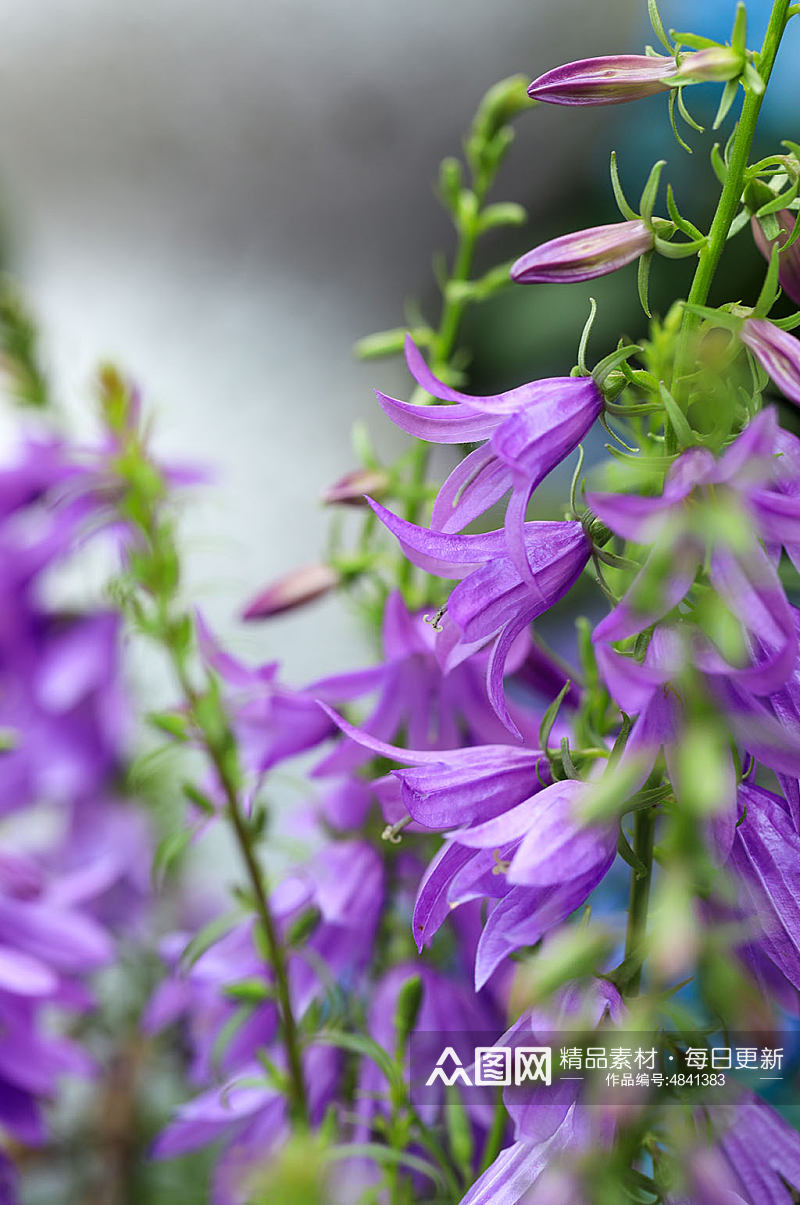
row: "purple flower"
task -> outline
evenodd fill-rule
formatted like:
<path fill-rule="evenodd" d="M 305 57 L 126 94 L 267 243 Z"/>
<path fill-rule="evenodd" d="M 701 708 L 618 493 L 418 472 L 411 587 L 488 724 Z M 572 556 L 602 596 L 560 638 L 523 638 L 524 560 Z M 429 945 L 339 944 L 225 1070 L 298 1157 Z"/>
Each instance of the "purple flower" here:
<path fill-rule="evenodd" d="M 44 1010 L 74 1011 L 89 1008 L 93 1002 L 84 984 L 84 976 L 111 961 L 113 947 L 107 934 L 91 917 L 74 905 L 70 882 L 48 871 L 37 859 L 7 850 L 0 852 L 0 1127 L 23 1145 L 41 1145 L 47 1136 L 41 1109 L 42 1100 L 53 1098 L 63 1075 L 91 1075 L 95 1066 L 79 1047 L 68 1040 L 48 1035 Z"/>
<path fill-rule="evenodd" d="M 291 1134 L 285 1094 L 267 1083 L 263 1066 L 255 1062 L 240 1069 L 239 1073 L 224 1085 L 215 1087 L 179 1107 L 172 1121 L 156 1140 L 152 1152 L 155 1158 L 167 1160 L 222 1140 L 222 1150 L 215 1168 L 210 1197 L 211 1205 L 244 1205 L 251 1200 L 272 1158 Z M 340 1085 L 342 1058 L 332 1047 L 311 1046 L 304 1054 L 303 1064 L 308 1090 L 309 1115 L 312 1125 L 319 1126 Z M 283 1066 L 282 1052 L 272 1051 L 270 1056 L 278 1070 Z M 253 1084 L 252 1080 L 261 1080 L 264 1086 Z"/>
<path fill-rule="evenodd" d="M 376 468 L 361 468 L 347 473 L 324 491 L 322 499 L 327 505 L 338 505 L 361 506 L 365 505 L 365 495 L 381 497 L 389 487 L 390 483 L 389 475 L 385 470 Z"/>
<path fill-rule="evenodd" d="M 786 396 L 796 404 L 800 405 L 800 341 L 787 332 L 765 319 L 747 318 L 740 328 L 739 337 Z"/>
<path fill-rule="evenodd" d="M 316 746 L 330 734 L 331 728 L 311 695 L 289 689 L 278 682 L 278 663 L 274 662 L 253 668 L 245 665 L 221 647 L 202 618 L 197 615 L 197 635 L 201 654 L 206 662 L 222 680 L 226 688 L 226 702 L 232 714 L 234 727 L 247 769 L 257 776 L 283 760 Z"/>
<path fill-rule="evenodd" d="M 780 210 L 775 216 L 781 229 L 776 239 L 768 240 L 758 219 L 754 217 L 750 223 L 754 240 L 765 259 L 769 262 L 773 249 L 776 244 L 782 249 L 795 230 L 796 219 L 790 210 Z M 795 242 L 787 251 L 782 252 L 779 262 L 779 282 L 782 289 L 796 304 L 800 305 L 800 243 Z"/>
<path fill-rule="evenodd" d="M 392 421 L 417 438 L 447 444 L 488 440 L 458 464 L 440 489 L 433 510 L 431 527 L 446 532 L 457 532 L 486 511 L 513 487 L 506 523 L 512 557 L 527 573 L 522 546 L 522 528 L 529 499 L 542 479 L 578 445 L 603 410 L 603 398 L 592 377 L 550 378 L 534 381 L 498 395 L 472 396 L 453 390 L 435 377 L 409 336 L 405 348 L 408 367 L 418 384 L 432 396 L 453 404 L 446 406 L 421 406 L 399 401 L 378 392 L 379 402 Z"/>
<path fill-rule="evenodd" d="M 592 787 L 572 780 L 544 786 L 545 760 L 539 751 L 488 746 L 446 751 L 409 751 L 378 741 L 329 712 L 346 734 L 376 754 L 416 766 L 393 773 L 401 781 L 401 804 L 424 827 L 456 828 L 429 867 L 419 889 L 413 917 L 414 936 L 420 949 L 429 942 L 455 906 L 486 897 L 497 900 L 481 935 L 476 952 L 475 983 L 479 990 L 514 950 L 534 943 L 578 908 L 604 877 L 616 855 L 618 824 L 584 825 L 578 817 L 580 797 Z"/>
<path fill-rule="evenodd" d="M 306 688 L 306 693 L 330 704 L 338 704 L 377 693 L 377 703 L 360 725 L 360 730 L 378 740 L 391 741 L 403 732 L 413 749 L 453 748 L 464 742 L 474 744 L 509 742 L 509 733 L 497 717 L 488 698 L 486 680 L 488 652 L 468 648 L 460 661 L 451 648 L 459 633 L 450 626 L 440 639 L 423 614 L 410 614 L 399 592 L 393 591 L 386 600 L 383 619 L 383 662 L 368 669 L 341 674 L 317 681 Z M 349 742 L 337 746 L 314 771 L 316 777 L 350 772 L 370 758 L 371 752 Z M 512 702 L 508 708 L 518 729 L 533 741 L 540 721 Z M 520 632 L 510 653 L 506 667 L 511 673 L 521 667 L 531 645 L 526 633 Z"/>
<path fill-rule="evenodd" d="M 614 532 L 635 543 L 653 543 L 653 550 L 622 600 L 594 631 L 594 641 L 618 641 L 645 629 L 682 603 L 705 564 L 709 583 L 729 610 L 740 619 L 749 642 L 750 663 L 732 667 L 708 640 L 696 654 L 700 668 L 710 673 L 726 674 L 751 691 L 763 695 L 785 683 L 797 659 L 798 641 L 793 616 L 773 563 L 755 536 L 759 535 L 770 544 L 792 546 L 800 537 L 800 506 L 796 500 L 772 488 L 781 470 L 779 453 L 782 447 L 774 411 L 768 409 L 757 416 L 718 460 L 705 448 L 689 448 L 669 469 L 661 498 L 604 494 L 587 494 L 588 505 Z M 703 506 L 718 508 L 724 504 L 728 519 L 739 513 L 741 525 L 724 541 L 710 532 Z"/>
<path fill-rule="evenodd" d="M 524 523 L 523 530 L 524 555 L 530 572 L 524 579 L 506 550 L 505 533 L 501 530 L 486 533 L 457 535 L 430 531 L 408 523 L 374 502 L 370 504 L 386 527 L 397 537 L 406 556 L 415 564 L 438 576 L 463 579 L 450 595 L 446 613 L 460 633 L 457 646 L 478 648 L 496 636 L 487 671 L 488 695 L 499 717 L 510 731 L 519 733 L 503 698 L 503 674 L 506 660 L 521 631 L 563 596 L 583 570 L 591 551 L 591 544 L 579 521 Z"/>
<path fill-rule="evenodd" d="M 646 223 L 638 219 L 591 228 L 562 236 L 537 247 L 520 258 L 511 268 L 511 278 L 518 283 L 566 283 L 584 281 L 609 274 L 636 260 L 653 249 L 654 235 Z"/>
<path fill-rule="evenodd" d="M 708 1110 L 715 1128 L 721 1131 L 716 1140 L 716 1148 L 721 1154 L 734 1178 L 734 1186 L 747 1201 L 762 1205 L 783 1205 L 791 1199 L 791 1189 L 800 1190 L 800 1134 L 774 1110 L 754 1094 L 746 1093 L 732 1107 L 716 1106 Z"/>
<path fill-rule="evenodd" d="M 289 977 L 293 1008 L 298 1018 L 335 982 L 352 988 L 368 963 L 384 899 L 383 867 L 375 850 L 364 842 L 352 840 L 331 843 L 307 864 L 294 871 L 272 892 L 271 905 L 282 937 L 293 923 L 313 913 L 318 917 L 304 946 L 304 954 L 289 957 Z M 263 980 L 268 987 L 268 973 L 253 940 L 253 917 L 248 915 L 187 968 L 181 967 L 181 956 L 187 945 L 186 934 L 172 934 L 161 951 L 172 972 L 153 994 L 145 1019 L 145 1028 L 154 1032 L 182 1018 L 188 1022 L 193 1048 L 193 1077 L 199 1084 L 213 1079 L 213 1063 L 221 1036 L 239 1006 L 225 991 L 231 984 L 244 980 Z M 220 1056 L 223 1075 L 232 1076 L 255 1057 L 259 1048 L 273 1044 L 277 1022 L 274 1002 L 267 997 L 252 1012 L 246 1023 L 238 1028 Z"/>
<path fill-rule="evenodd" d="M 617 104 L 638 99 L 663 91 L 669 91 L 668 77 L 676 72 L 675 60 L 663 56 L 639 55 L 618 55 L 585 59 L 560 66 L 547 72 L 532 82 L 528 88 L 528 93 L 534 100 L 561 105 L 577 106 Z"/>
<path fill-rule="evenodd" d="M 747 935 L 744 956 L 758 978 L 770 985 L 783 978 L 785 986 L 780 995 L 797 1010 L 797 994 L 800 989 L 800 906 L 797 889 L 798 869 L 800 865 L 800 839 L 784 800 L 761 787 L 743 783 L 739 789 L 739 805 L 742 812 L 730 853 L 729 866 L 737 884 L 737 897 Z M 764 967 L 764 961 L 772 964 L 772 971 Z"/>

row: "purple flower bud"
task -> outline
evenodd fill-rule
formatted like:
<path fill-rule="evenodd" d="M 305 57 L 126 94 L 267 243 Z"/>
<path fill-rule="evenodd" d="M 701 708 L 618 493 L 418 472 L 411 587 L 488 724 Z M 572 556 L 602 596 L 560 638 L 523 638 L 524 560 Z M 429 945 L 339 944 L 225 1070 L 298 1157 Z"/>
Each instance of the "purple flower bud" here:
<path fill-rule="evenodd" d="M 361 468 L 350 472 L 339 479 L 324 491 L 321 499 L 327 504 L 332 505 L 336 504 L 358 506 L 366 506 L 365 494 L 375 498 L 384 497 L 389 484 L 388 474 L 382 469 Z"/>
<path fill-rule="evenodd" d="M 796 304 L 800 305 L 800 241 L 780 255 L 779 280 L 782 289 Z M 772 250 L 776 243 L 782 248 L 794 231 L 796 219 L 791 211 L 784 209 L 775 214 L 781 231 L 775 240 L 767 239 L 757 218 L 753 218 L 751 223 L 753 236 L 757 246 L 768 262 L 771 258 Z"/>
<path fill-rule="evenodd" d="M 528 94 L 535 100 L 559 105 L 578 106 L 616 104 L 638 99 L 670 89 L 665 79 L 676 70 L 674 61 L 664 56 L 655 57 L 647 55 L 618 55 L 585 59 L 558 67 L 537 78 L 528 88 Z"/>
<path fill-rule="evenodd" d="M 334 590 L 340 583 L 340 574 L 331 566 L 324 563 L 316 563 L 297 568 L 269 585 L 250 602 L 241 615 L 244 620 L 260 620 L 298 608 Z"/>
<path fill-rule="evenodd" d="M 522 257 L 511 267 L 511 279 L 519 283 L 564 283 L 584 281 L 608 274 L 632 262 L 653 249 L 654 235 L 644 221 L 637 219 L 592 228 L 559 237 L 535 248 Z"/>
<path fill-rule="evenodd" d="M 786 396 L 796 404 L 800 405 L 800 341 L 768 320 L 755 318 L 747 318 L 740 329 L 740 339 L 753 354 L 765 370 Z"/>

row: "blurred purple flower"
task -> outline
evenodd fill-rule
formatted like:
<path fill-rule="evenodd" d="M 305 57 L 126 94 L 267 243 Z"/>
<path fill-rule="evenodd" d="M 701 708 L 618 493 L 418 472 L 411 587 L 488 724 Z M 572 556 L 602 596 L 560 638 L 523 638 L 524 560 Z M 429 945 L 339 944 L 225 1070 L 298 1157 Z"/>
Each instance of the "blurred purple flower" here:
<path fill-rule="evenodd" d="M 403 732 L 411 746 L 418 749 L 454 748 L 460 744 L 506 743 L 511 739 L 505 726 L 498 719 L 487 694 L 486 677 L 489 654 L 483 650 L 464 650 L 470 654 L 460 661 L 450 655 L 457 632 L 441 633 L 451 639 L 440 639 L 423 614 L 410 614 L 400 593 L 394 590 L 386 600 L 383 619 L 383 659 L 377 666 L 324 678 L 308 686 L 305 692 L 329 704 L 339 704 L 377 693 L 377 702 L 359 729 L 379 740 L 390 741 Z M 353 771 L 373 755 L 349 741 L 338 745 L 313 771 L 317 777 Z M 539 720 L 520 706 L 510 703 L 508 707 L 518 729 L 530 739 L 535 739 Z M 520 632 L 510 651 L 505 669 L 511 673 L 521 667 L 531 645 L 526 633 Z"/>
<path fill-rule="evenodd" d="M 781 231 L 776 239 L 768 240 L 757 217 L 752 218 L 751 227 L 754 240 L 765 259 L 770 262 L 773 247 L 777 244 L 782 249 L 795 230 L 796 217 L 790 210 L 781 210 L 775 215 Z M 781 254 L 779 262 L 779 282 L 782 289 L 796 304 L 800 305 L 800 243 L 796 242 L 787 251 Z"/>
<path fill-rule="evenodd" d="M 753 354 L 764 369 L 787 397 L 796 404 L 800 405 L 800 342 L 789 333 L 765 319 L 747 318 L 741 326 L 739 336 L 742 342 Z"/>
<path fill-rule="evenodd" d="M 341 576 L 332 566 L 319 562 L 294 569 L 265 588 L 247 605 L 242 614 L 242 618 L 247 621 L 261 620 L 289 611 L 295 610 L 335 590 L 341 582 Z"/>
<path fill-rule="evenodd" d="M 682 603 L 705 563 L 712 588 L 741 623 L 751 642 L 752 663 L 731 667 L 710 642 L 706 642 L 698 665 L 710 673 L 726 674 L 754 693 L 764 694 L 781 686 L 791 674 L 799 652 L 794 618 L 774 566 L 757 537 L 773 545 L 792 547 L 800 540 L 800 501 L 772 488 L 782 470 L 779 453 L 783 447 L 773 409 L 759 414 L 718 459 L 704 448 L 691 448 L 680 456 L 669 469 L 661 497 L 589 493 L 586 498 L 593 511 L 614 532 L 633 542 L 654 545 L 651 553 L 622 600 L 597 627 L 592 638 L 597 642 L 616 642 L 645 629 Z M 741 514 L 742 522 L 734 541 L 724 541 L 711 534 L 693 505 L 707 499 L 718 507 L 724 498 L 730 515 Z M 663 574 L 663 566 L 669 562 L 669 573 Z"/>

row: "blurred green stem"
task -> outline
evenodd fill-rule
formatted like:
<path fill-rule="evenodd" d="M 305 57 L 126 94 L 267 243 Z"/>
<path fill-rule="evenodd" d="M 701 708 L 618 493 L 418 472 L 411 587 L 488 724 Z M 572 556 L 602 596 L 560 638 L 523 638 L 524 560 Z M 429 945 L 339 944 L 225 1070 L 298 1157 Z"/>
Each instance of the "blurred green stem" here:
<path fill-rule="evenodd" d="M 632 869 L 631 874 L 628 917 L 625 951 L 625 960 L 638 964 L 627 981 L 627 995 L 637 995 L 640 986 L 652 875 L 654 834 L 657 814 L 654 807 L 636 812 L 634 824 L 633 851 L 645 871 Z"/>

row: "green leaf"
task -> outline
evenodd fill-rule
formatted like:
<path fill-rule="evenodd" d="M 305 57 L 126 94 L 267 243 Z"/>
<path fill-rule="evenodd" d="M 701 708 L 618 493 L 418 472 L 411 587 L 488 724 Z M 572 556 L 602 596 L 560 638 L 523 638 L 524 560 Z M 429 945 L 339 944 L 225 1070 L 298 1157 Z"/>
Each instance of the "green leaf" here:
<path fill-rule="evenodd" d="M 336 1161 L 362 1157 L 385 1166 L 404 1167 L 422 1174 L 432 1181 L 443 1194 L 446 1190 L 446 1183 L 442 1174 L 434 1164 L 416 1155 L 376 1143 L 350 1143 L 346 1145 L 329 1148 L 327 1158 Z"/>
<path fill-rule="evenodd" d="M 512 202 L 503 202 L 489 205 L 481 212 L 478 221 L 478 232 L 482 233 L 494 228 L 512 225 L 517 226 L 524 225 L 527 219 L 527 212 L 522 205 Z"/>
<path fill-rule="evenodd" d="M 182 952 L 180 960 L 180 968 L 185 970 L 191 967 L 196 961 L 234 928 L 243 921 L 244 915 L 239 909 L 218 917 L 207 924 L 193 937 Z"/>
<path fill-rule="evenodd" d="M 395 355 L 403 353 L 406 334 L 410 334 L 417 346 L 430 346 L 433 338 L 433 332 L 427 327 L 417 327 L 410 330 L 406 327 L 398 327 L 371 334 L 357 341 L 353 349 L 357 358 L 367 360 Z"/>
<path fill-rule="evenodd" d="M 727 82 L 723 90 L 715 118 L 712 127 L 715 130 L 719 128 L 727 115 L 736 97 L 739 80 L 733 79 Z"/>
<path fill-rule="evenodd" d="M 680 448 L 684 449 L 690 447 L 695 442 L 691 428 L 686 417 L 665 384 L 659 383 L 659 393 L 671 425 L 674 432 Z"/>
<path fill-rule="evenodd" d="M 147 721 L 155 728 L 182 742 L 188 739 L 188 727 L 187 718 L 183 713 L 173 712 L 152 712 L 147 714 Z"/>
<path fill-rule="evenodd" d="M 417 1020 L 422 1002 L 424 990 L 422 978 L 418 973 L 409 977 L 402 986 L 398 994 L 394 1014 L 394 1029 L 397 1040 L 398 1049 L 403 1050 L 410 1034 L 413 1030 Z"/>
<path fill-rule="evenodd" d="M 256 978 L 250 978 L 227 985 L 223 990 L 223 995 L 231 999 L 243 1002 L 257 1004 L 274 997 L 274 988 L 262 979 Z"/>
<path fill-rule="evenodd" d="M 184 795 L 193 805 L 197 807 L 207 815 L 212 816 L 217 815 L 217 808 L 213 801 L 203 792 L 193 784 L 189 782 L 185 782 L 182 786 L 182 790 Z"/>
<path fill-rule="evenodd" d="M 647 223 L 651 220 L 663 169 L 666 164 L 666 160 L 659 160 L 653 165 L 641 195 L 640 204 L 640 213 L 643 220 Z"/>
<path fill-rule="evenodd" d="M 151 873 L 154 884 L 160 884 L 175 864 L 181 857 L 190 843 L 194 834 L 192 828 L 184 828 L 168 834 L 158 843 L 154 854 Z"/>
<path fill-rule="evenodd" d="M 671 43 L 667 36 L 657 5 L 657 0 L 648 0 L 648 13 L 653 31 L 658 39 L 665 48 L 669 54 L 673 54 L 673 48 Z"/>
<path fill-rule="evenodd" d="M 648 318 L 653 318 L 649 308 L 649 275 L 654 252 L 650 251 L 641 256 L 638 264 L 637 283 L 639 299 L 645 314 Z"/>
<path fill-rule="evenodd" d="M 386 1050 L 366 1034 L 349 1033 L 345 1031 L 325 1030 L 312 1035 L 311 1044 L 329 1045 L 369 1059 L 377 1065 L 393 1088 L 405 1092 L 405 1082 L 401 1071 Z"/>
<path fill-rule="evenodd" d="M 539 731 L 539 747 L 545 752 L 548 748 L 549 738 L 562 704 L 571 686 L 571 681 L 567 680 L 563 688 L 546 710 L 542 719 Z"/>
<path fill-rule="evenodd" d="M 627 201 L 622 188 L 619 176 L 616 151 L 611 151 L 610 170 L 612 188 L 617 205 L 623 217 L 629 220 L 633 220 L 637 219 L 639 215 L 635 212 Z"/>
<path fill-rule="evenodd" d="M 447 1089 L 446 1105 L 444 1111 L 450 1150 L 456 1165 L 462 1173 L 466 1182 L 470 1181 L 473 1175 L 474 1133 L 471 1121 L 467 1113 L 460 1093 L 454 1084 Z"/>

